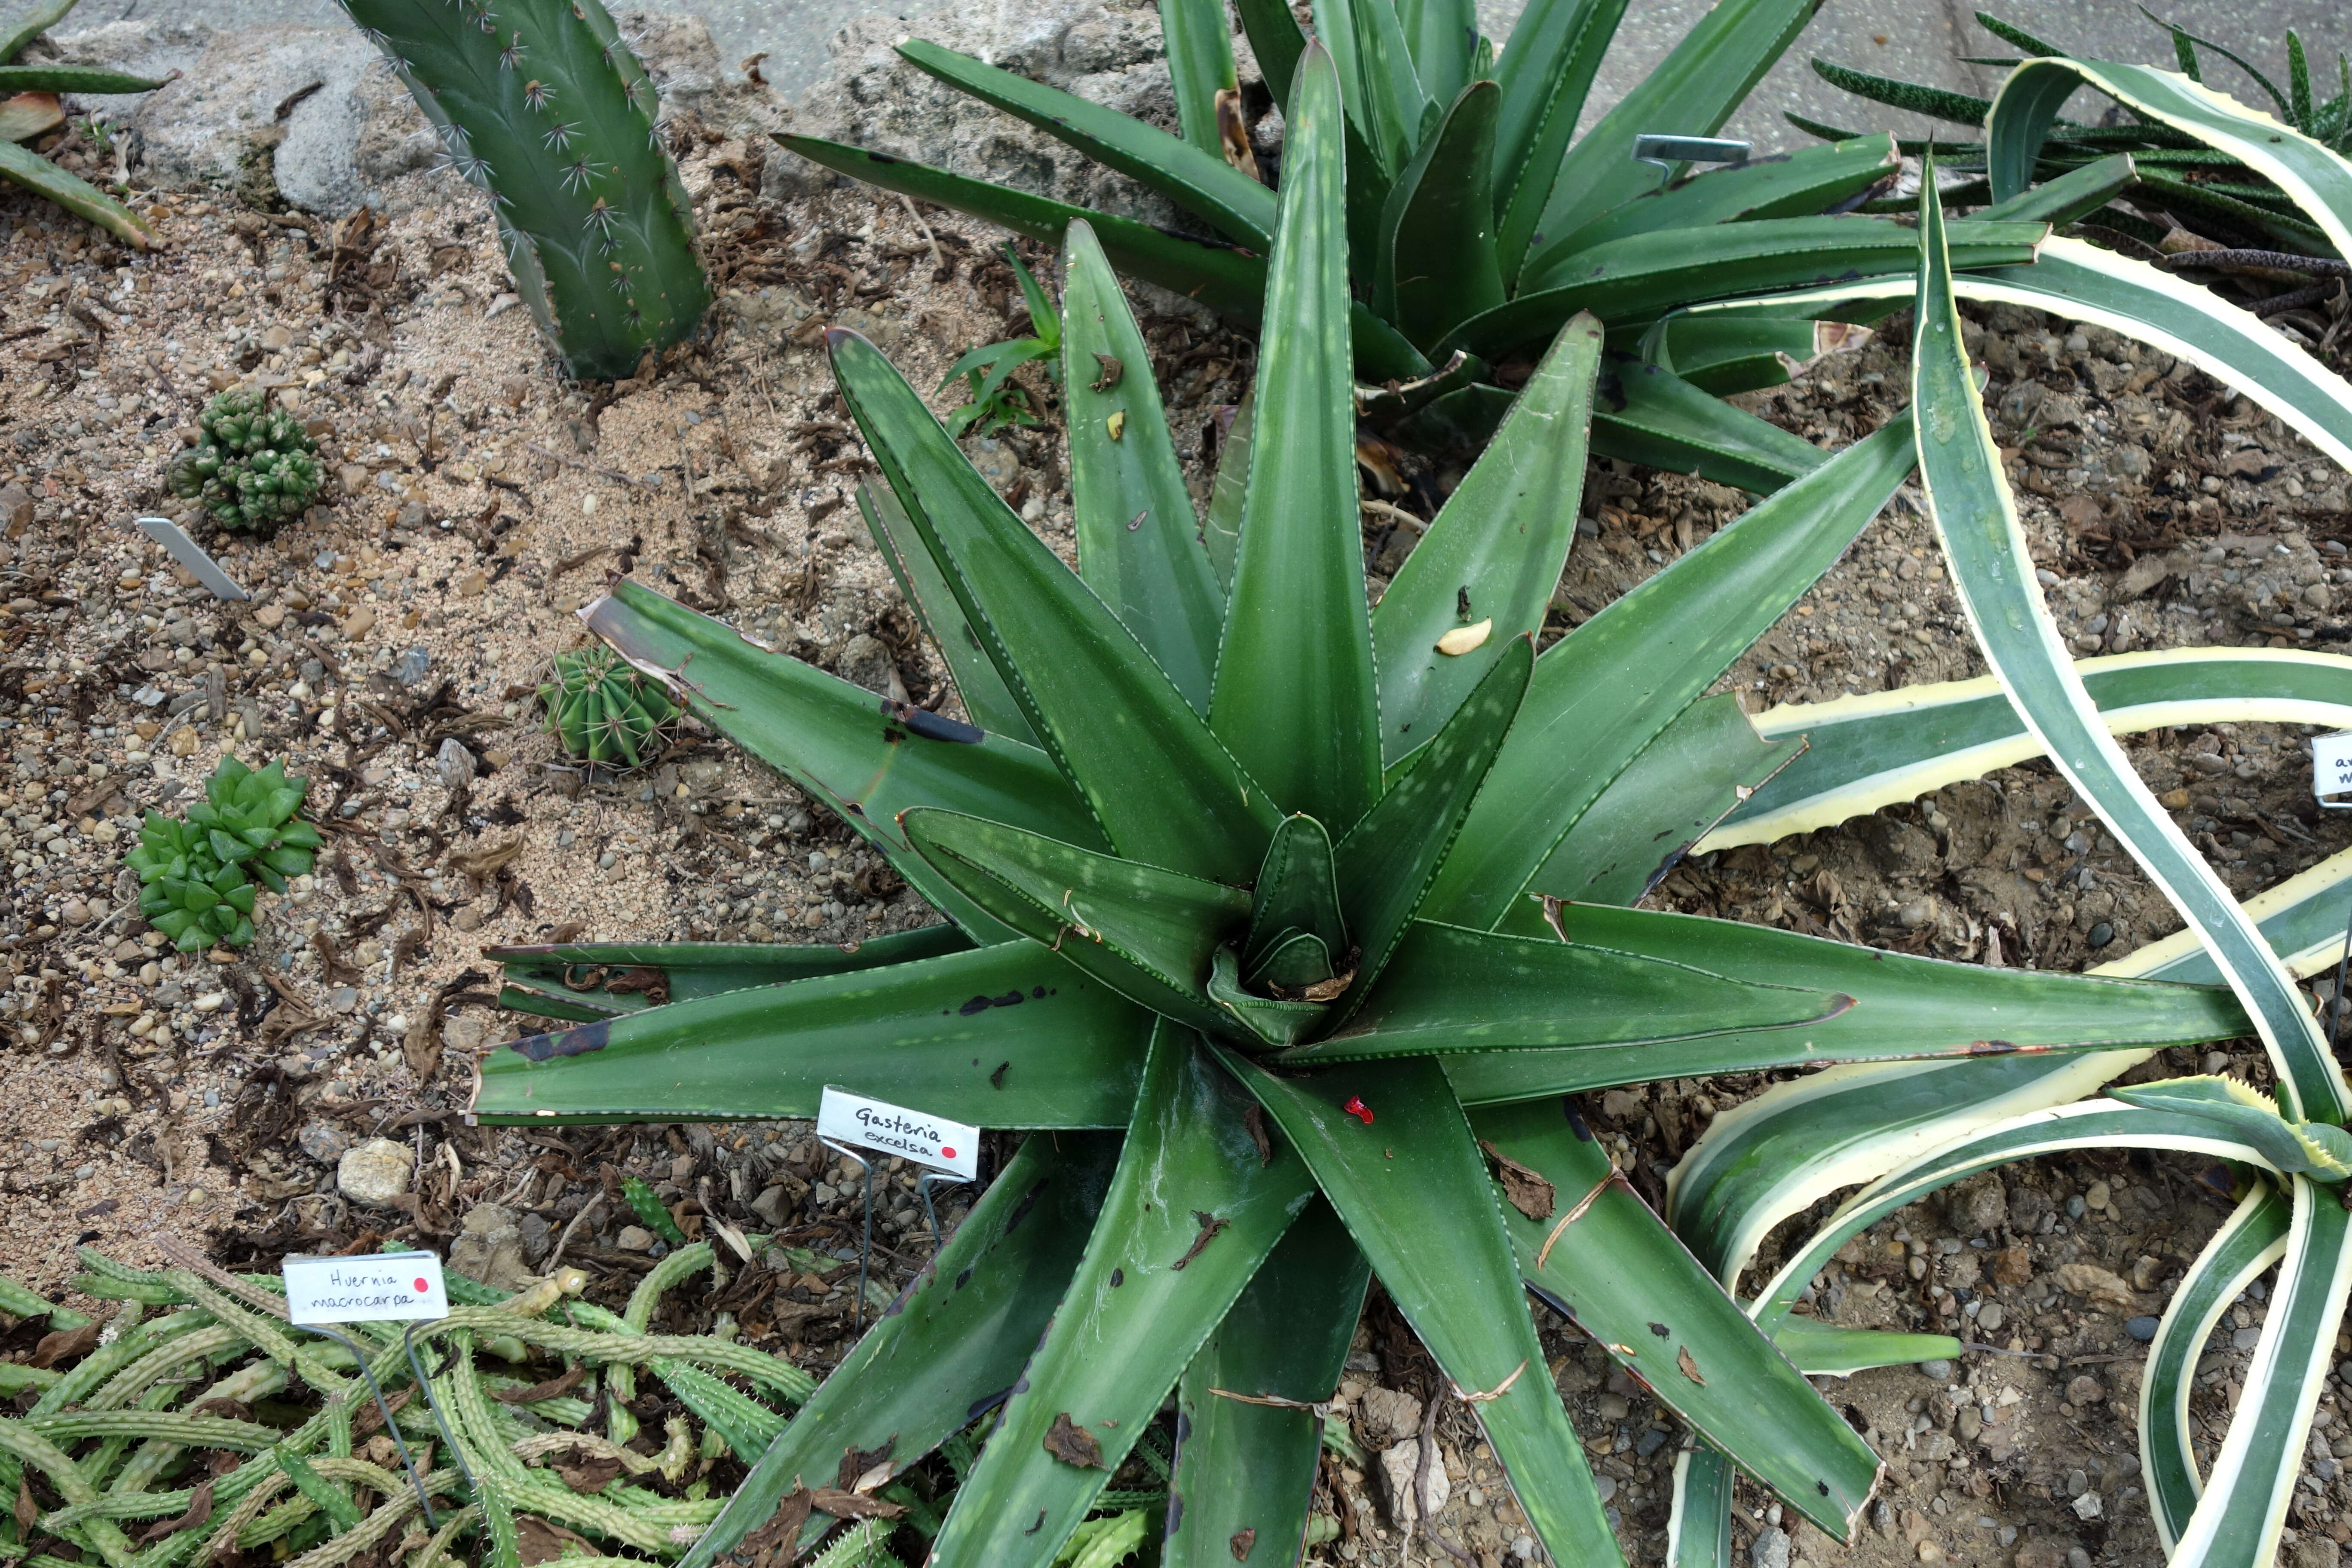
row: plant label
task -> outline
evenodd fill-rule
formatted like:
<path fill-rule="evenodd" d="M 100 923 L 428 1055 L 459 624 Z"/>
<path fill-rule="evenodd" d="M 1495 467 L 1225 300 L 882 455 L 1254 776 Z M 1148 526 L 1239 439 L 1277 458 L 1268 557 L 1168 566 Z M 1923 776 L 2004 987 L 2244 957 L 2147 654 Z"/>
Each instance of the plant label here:
<path fill-rule="evenodd" d="M 234 602 L 250 601 L 252 595 L 231 578 L 184 531 L 168 519 L 143 517 L 135 520 L 139 528 L 164 548 L 183 566 L 197 577 L 200 583 L 218 598 Z"/>
<path fill-rule="evenodd" d="M 845 1144 L 905 1158 L 970 1182 L 976 1177 L 980 1129 L 828 1087 L 823 1091 L 817 1125 L 819 1137 Z"/>
<path fill-rule="evenodd" d="M 440 1319 L 449 1310 L 441 1259 L 431 1252 L 414 1251 L 353 1256 L 288 1256 L 281 1266 L 291 1321 L 298 1325 Z"/>
<path fill-rule="evenodd" d="M 2352 731 L 2341 731 L 2315 736 L 2311 742 L 2314 760 L 2314 792 L 2319 804 L 2329 808 L 2352 809 Z"/>

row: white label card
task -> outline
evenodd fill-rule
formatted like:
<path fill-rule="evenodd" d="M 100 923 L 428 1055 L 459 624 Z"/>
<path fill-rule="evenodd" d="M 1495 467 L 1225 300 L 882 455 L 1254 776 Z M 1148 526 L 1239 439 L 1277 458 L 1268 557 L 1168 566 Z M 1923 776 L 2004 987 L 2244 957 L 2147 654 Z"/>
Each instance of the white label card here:
<path fill-rule="evenodd" d="M 970 1180 L 976 1178 L 980 1129 L 827 1087 L 823 1091 L 817 1125 L 819 1136 L 843 1144 L 901 1157 Z"/>
<path fill-rule="evenodd" d="M 449 1313 L 441 1258 L 426 1251 L 351 1256 L 288 1256 L 281 1266 L 291 1321 L 297 1325 L 440 1319 Z"/>
<path fill-rule="evenodd" d="M 2338 806 L 2352 805 L 2352 802 L 2331 800 L 2331 796 L 2352 794 L 2352 731 L 2340 731 L 2314 737 L 2311 742 L 2314 759 L 2314 794 L 2323 804 Z"/>

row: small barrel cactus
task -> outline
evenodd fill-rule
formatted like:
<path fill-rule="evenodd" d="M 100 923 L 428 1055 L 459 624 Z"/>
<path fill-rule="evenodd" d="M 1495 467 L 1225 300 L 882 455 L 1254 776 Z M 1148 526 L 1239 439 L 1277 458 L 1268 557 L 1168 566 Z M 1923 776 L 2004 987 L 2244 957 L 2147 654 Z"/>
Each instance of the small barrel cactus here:
<path fill-rule="evenodd" d="M 646 349 L 668 346 L 695 331 L 711 298 L 693 242 L 690 202 L 662 140 L 656 87 L 598 0 L 338 0 L 367 37 L 383 50 L 441 138 L 450 167 L 488 194 L 518 293 L 576 377 L 604 379 L 631 375 Z"/>
<path fill-rule="evenodd" d="M 214 943 L 240 948 L 252 941 L 257 883 L 282 893 L 288 877 L 308 873 L 322 839 L 315 827 L 298 817 L 309 781 L 287 778 L 282 762 L 273 762 L 257 773 L 233 757 L 225 757 L 206 784 L 206 801 L 192 805 L 183 820 L 151 810 L 125 862 L 142 879 L 141 912 L 181 951 L 194 952 Z"/>
<path fill-rule="evenodd" d="M 546 731 L 556 734 L 567 753 L 594 764 L 635 768 L 658 753 L 668 724 L 679 710 L 659 682 L 641 673 L 602 645 L 556 657 L 552 679 L 540 688 L 539 698 L 547 710 Z"/>
<path fill-rule="evenodd" d="M 323 476 L 303 423 L 283 409 L 268 407 L 263 392 L 235 388 L 213 398 L 199 417 L 200 443 L 173 462 L 166 481 L 173 494 L 199 503 L 225 531 L 268 532 L 308 508 L 319 492 Z"/>

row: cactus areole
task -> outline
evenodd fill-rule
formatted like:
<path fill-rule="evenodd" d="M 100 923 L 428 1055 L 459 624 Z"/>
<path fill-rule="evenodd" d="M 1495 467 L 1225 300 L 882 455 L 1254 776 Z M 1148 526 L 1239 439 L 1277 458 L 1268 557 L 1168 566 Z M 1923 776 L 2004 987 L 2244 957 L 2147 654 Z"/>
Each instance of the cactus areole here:
<path fill-rule="evenodd" d="M 711 298 L 694 248 L 690 203 L 662 141 L 656 87 L 598 0 L 343 0 L 345 11 L 389 60 L 440 136 L 447 165 L 489 194 L 515 287 L 575 377 L 599 379 L 628 375 L 647 351 L 676 343 L 694 331 Z"/>

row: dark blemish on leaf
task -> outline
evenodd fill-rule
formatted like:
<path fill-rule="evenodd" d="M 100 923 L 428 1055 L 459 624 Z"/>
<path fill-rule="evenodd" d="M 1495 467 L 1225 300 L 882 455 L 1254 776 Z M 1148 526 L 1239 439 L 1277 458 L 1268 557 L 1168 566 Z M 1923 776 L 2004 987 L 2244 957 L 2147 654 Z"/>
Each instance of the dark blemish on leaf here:
<path fill-rule="evenodd" d="M 609 1020 L 596 1020 L 573 1029 L 523 1037 L 510 1043 L 510 1048 L 531 1061 L 542 1062 L 553 1058 L 580 1056 L 604 1048 L 609 1042 Z"/>
<path fill-rule="evenodd" d="M 887 724 L 883 729 L 882 737 L 885 743 L 896 745 L 906 738 L 905 732 Z"/>
<path fill-rule="evenodd" d="M 1831 1489 L 1826 1481 L 1817 1479 L 1816 1484 L 1820 1495 L 1826 1497 L 1831 1495 Z"/>
<path fill-rule="evenodd" d="M 1042 985 L 1034 986 L 1031 993 L 1033 999 L 1042 999 L 1048 994 L 1047 989 Z"/>
<path fill-rule="evenodd" d="M 984 995 L 975 995 L 965 1002 L 957 1010 L 960 1016 L 971 1016 L 986 1010 L 992 1005 L 991 999 Z"/>
<path fill-rule="evenodd" d="M 967 1424 L 1003 1405 L 1010 1395 L 1011 1390 L 1001 1390 L 976 1400 L 969 1406 L 966 1418 Z"/>
<path fill-rule="evenodd" d="M 1118 358 L 1094 350 L 1094 357 L 1097 360 L 1100 373 L 1097 380 L 1089 384 L 1089 391 L 1107 392 L 1118 384 L 1123 374 L 1123 363 Z"/>
<path fill-rule="evenodd" d="M 1670 1337 L 1670 1331 L 1667 1325 L 1661 1322 L 1652 1321 L 1648 1326 L 1653 1334 L 1661 1338 Z"/>
<path fill-rule="evenodd" d="M 953 1289 L 960 1290 L 969 1282 L 972 1273 L 972 1268 L 968 1266 L 960 1271 L 954 1281 Z"/>
<path fill-rule="evenodd" d="M 994 999 L 993 1005 L 1000 1007 L 1007 1007 L 1020 1004 L 1025 999 L 1022 992 L 1015 989 L 1000 997 Z"/>
<path fill-rule="evenodd" d="M 1173 1269 L 1181 1270 L 1219 1234 L 1230 1226 L 1230 1221 L 1196 1209 L 1193 1214 L 1199 1231 L 1186 1253 L 1171 1266 Z"/>
<path fill-rule="evenodd" d="M 1173 1539 L 1180 1529 L 1182 1516 L 1183 1505 L 1181 1496 L 1171 1490 L 1169 1498 L 1166 1526 L 1163 1539 Z"/>
<path fill-rule="evenodd" d="M 1004 1228 L 1004 1234 L 1009 1235 L 1020 1226 L 1037 1200 L 1045 1184 L 1042 1180 L 1022 1197 L 1007 1219 Z"/>
<path fill-rule="evenodd" d="M 1573 1096 L 1564 1096 L 1561 1102 L 1563 1113 L 1579 1141 L 1584 1142 L 1593 1142 L 1593 1134 L 1581 1118 Z"/>
<path fill-rule="evenodd" d="M 886 699 L 881 702 L 881 710 L 907 730 L 926 739 L 968 744 L 978 744 L 985 739 L 985 731 L 978 727 L 943 717 L 920 708 Z"/>
<path fill-rule="evenodd" d="M 1124 1285 L 1124 1275 L 1123 1268 L 1115 1268 L 1109 1279 L 1109 1284 L 1111 1288 L 1116 1289 Z"/>
<path fill-rule="evenodd" d="M 1007 1060 L 1001 1063 L 988 1077 L 992 1088 L 1003 1090 L 1005 1077 L 1011 1063 Z"/>
<path fill-rule="evenodd" d="M 1255 1527 L 1245 1527 L 1235 1531 L 1230 1538 L 1229 1545 L 1235 1562 L 1246 1561 L 1254 1546 L 1257 1532 Z"/>
<path fill-rule="evenodd" d="M 1244 1117 L 1244 1127 L 1249 1133 L 1258 1152 L 1262 1169 L 1269 1165 L 1274 1154 L 1262 1105 L 1252 1103 L 1246 1108 Z"/>
<path fill-rule="evenodd" d="M 1024 1531 L 1024 1535 L 1034 1535 L 1042 1528 L 1046 1517 L 1046 1510 L 1041 1508 L 1034 1522 Z"/>
<path fill-rule="evenodd" d="M 1457 587 L 1457 616 L 1466 623 L 1472 616 L 1473 613 L 1468 585 L 1465 584 Z"/>

